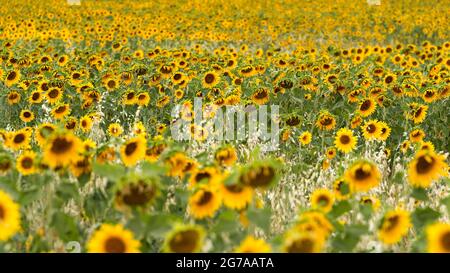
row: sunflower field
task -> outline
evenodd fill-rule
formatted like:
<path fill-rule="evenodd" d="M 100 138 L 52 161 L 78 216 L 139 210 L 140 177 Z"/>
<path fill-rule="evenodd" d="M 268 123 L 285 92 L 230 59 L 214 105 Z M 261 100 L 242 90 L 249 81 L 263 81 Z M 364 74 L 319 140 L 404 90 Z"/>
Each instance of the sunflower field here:
<path fill-rule="evenodd" d="M 142 1 L 118 0 L 82 0 L 76 5 L 63 0 L 1 0 L 0 11 L 0 252 L 240 252 L 450 252 L 450 183 L 448 162 L 450 130 L 450 24 L 448 18 L 450 1 L 388 0 L 375 1 L 325 0 L 277 0 L 255 1 L 236 0 Z M 244 138 L 218 140 L 206 125 L 227 107 L 242 106 L 246 113 L 276 105 L 279 113 L 269 121 L 278 127 L 276 148 L 262 149 L 262 140 L 244 131 Z M 178 120 L 189 123 L 187 140 L 176 140 L 171 129 Z M 203 123 L 196 124 L 195 99 L 202 101 Z M 183 112 L 174 117 L 173 108 L 182 105 Z"/>

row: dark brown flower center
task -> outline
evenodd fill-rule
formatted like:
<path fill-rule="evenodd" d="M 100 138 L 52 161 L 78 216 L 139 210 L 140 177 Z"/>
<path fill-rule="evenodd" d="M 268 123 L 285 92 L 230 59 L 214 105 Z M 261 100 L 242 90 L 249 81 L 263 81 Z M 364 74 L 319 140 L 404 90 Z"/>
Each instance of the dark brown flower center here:
<path fill-rule="evenodd" d="M 361 104 L 360 109 L 362 111 L 367 111 L 369 108 L 370 110 L 370 108 L 372 104 L 370 100 L 366 100 Z"/>
<path fill-rule="evenodd" d="M 185 230 L 187 231 L 182 231 L 178 233 L 171 239 L 169 243 L 170 249 L 172 252 L 179 253 L 189 253 L 194 252 L 200 237 L 198 232 L 194 230 Z"/>
<path fill-rule="evenodd" d="M 364 171 L 361 167 L 359 168 L 355 171 L 355 178 L 358 180 L 364 180 L 369 177 L 370 177 L 370 172 L 368 172 Z"/>
<path fill-rule="evenodd" d="M 350 139 L 351 140 L 349 136 L 347 135 L 344 135 L 340 136 L 340 142 L 345 145 L 346 144 L 350 143 Z"/>
<path fill-rule="evenodd" d="M 208 84 L 210 84 L 214 82 L 215 78 L 216 77 L 212 74 L 207 74 L 205 77 L 205 82 Z"/>
<path fill-rule="evenodd" d="M 105 243 L 105 251 L 108 253 L 124 253 L 126 250 L 126 246 L 124 242 L 121 238 L 117 237 L 111 237 L 107 239 Z"/>
<path fill-rule="evenodd" d="M 73 142 L 63 137 L 58 137 L 53 140 L 51 148 L 51 152 L 55 154 L 60 155 L 65 153 L 70 150 L 73 145 Z"/>
<path fill-rule="evenodd" d="M 30 169 L 33 165 L 33 159 L 29 157 L 27 157 L 23 159 L 21 163 L 22 167 L 26 169 Z"/>
<path fill-rule="evenodd" d="M 13 71 L 9 73 L 7 77 L 7 80 L 11 81 L 15 79 L 17 75 L 18 74 L 14 71 Z"/>
<path fill-rule="evenodd" d="M 197 202 L 197 205 L 201 206 L 209 203 L 213 197 L 213 193 L 212 193 L 209 191 L 203 191 L 201 196 Z"/>
<path fill-rule="evenodd" d="M 14 143 L 18 144 L 22 143 L 25 139 L 25 135 L 22 133 L 20 133 L 16 135 L 15 136 L 13 140 Z"/>
<path fill-rule="evenodd" d="M 427 160 L 425 156 L 420 156 L 418 159 L 416 166 L 416 169 L 417 173 L 421 174 L 425 174 L 429 172 L 432 168 L 434 164 L 434 158 L 430 157 L 428 158 L 431 160 Z"/>
<path fill-rule="evenodd" d="M 288 248 L 287 251 L 289 253 L 312 253 L 314 250 L 314 241 L 308 238 L 303 238 L 293 242 Z"/>
<path fill-rule="evenodd" d="M 397 215 L 389 217 L 385 220 L 386 225 L 384 229 L 387 231 L 392 231 L 398 224 L 400 219 L 401 218 Z"/>
<path fill-rule="evenodd" d="M 445 250 L 450 251 L 450 231 L 448 231 L 442 235 L 441 239 L 442 245 Z M 1 219 L 1 214 L 0 217 Z"/>
<path fill-rule="evenodd" d="M 136 150 L 138 148 L 138 144 L 136 142 L 132 142 L 128 144 L 127 143 L 125 150 L 125 154 L 128 156 L 132 155 Z"/>

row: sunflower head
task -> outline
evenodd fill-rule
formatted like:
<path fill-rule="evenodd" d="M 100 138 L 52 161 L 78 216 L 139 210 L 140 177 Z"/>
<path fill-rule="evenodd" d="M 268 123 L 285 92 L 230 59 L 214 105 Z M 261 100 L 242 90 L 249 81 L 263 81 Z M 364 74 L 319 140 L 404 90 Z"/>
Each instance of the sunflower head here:
<path fill-rule="evenodd" d="M 349 182 L 351 191 L 354 192 L 365 192 L 379 185 L 381 180 L 381 176 L 380 172 L 375 164 L 370 162 L 366 160 L 361 160 L 354 163 L 349 167 L 345 173 L 345 180 Z"/>
<path fill-rule="evenodd" d="M 116 187 L 114 200 L 117 207 L 121 210 L 129 208 L 146 208 L 152 205 L 158 196 L 159 194 L 159 182 L 156 177 L 141 177 L 139 174 L 134 176 L 128 176 L 120 181 Z"/>
<path fill-rule="evenodd" d="M 89 240 L 87 244 L 87 251 L 91 253 L 136 253 L 140 252 L 140 242 L 134 239 L 134 235 L 131 231 L 127 230 L 120 224 L 115 225 L 107 224 L 102 224 L 99 230 L 95 231 Z"/>
<path fill-rule="evenodd" d="M 163 248 L 163 252 L 176 253 L 193 253 L 200 252 L 203 246 L 205 237 L 205 233 L 204 229 L 200 226 L 194 225 L 176 225 L 166 236 L 164 241 Z"/>

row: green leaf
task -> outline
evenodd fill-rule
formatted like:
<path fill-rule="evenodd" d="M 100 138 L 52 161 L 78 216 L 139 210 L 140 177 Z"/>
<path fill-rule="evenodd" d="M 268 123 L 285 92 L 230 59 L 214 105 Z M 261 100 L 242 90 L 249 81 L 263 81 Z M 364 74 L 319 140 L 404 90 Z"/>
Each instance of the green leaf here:
<path fill-rule="evenodd" d="M 265 231 L 264 232 L 268 233 L 270 229 L 271 215 L 271 209 L 270 207 L 266 207 L 262 209 L 257 209 L 252 207 L 247 211 L 247 216 L 251 223 L 263 229 Z"/>
<path fill-rule="evenodd" d="M 417 200 L 423 201 L 427 201 L 429 200 L 426 189 L 422 188 L 414 188 L 411 194 L 411 198 L 412 197 Z"/>
<path fill-rule="evenodd" d="M 167 232 L 171 230 L 174 223 L 183 221 L 182 220 L 182 218 L 178 216 L 172 214 L 158 213 L 160 214 L 155 214 L 149 215 L 147 219 L 145 220 L 146 224 L 146 230 L 150 236 L 160 237 L 164 237 Z"/>
<path fill-rule="evenodd" d="M 78 227 L 74 219 L 64 213 L 60 212 L 55 212 L 52 218 L 51 222 L 51 226 L 57 231 L 58 235 L 62 240 L 68 242 L 66 241 L 78 240 L 79 238 L 79 232 Z"/>
<path fill-rule="evenodd" d="M 105 177 L 109 179 L 109 180 L 116 181 L 122 177 L 126 174 L 126 169 L 125 167 L 120 165 L 106 164 L 102 164 L 94 163 L 93 166 L 93 170 L 97 175 Z"/>
<path fill-rule="evenodd" d="M 347 201 L 343 200 L 345 201 L 341 201 L 335 204 L 334 205 L 332 209 L 329 213 L 329 216 L 336 218 L 350 211 L 352 208 L 351 204 Z"/>
<path fill-rule="evenodd" d="M 428 207 L 424 208 L 418 208 L 413 212 L 412 217 L 412 221 L 414 225 L 417 229 L 420 229 L 427 224 L 433 222 L 439 218 L 440 217 L 440 213 Z"/>
<path fill-rule="evenodd" d="M 142 174 L 146 176 L 157 176 L 164 175 L 166 172 L 166 168 L 160 165 L 153 163 L 148 162 L 144 162 L 142 165 Z"/>
<path fill-rule="evenodd" d="M 238 221 L 236 212 L 229 210 L 227 210 L 223 212 L 217 217 L 216 222 L 212 228 L 213 232 L 217 233 L 230 232 L 234 232 L 238 230 L 237 228 L 238 226 L 239 221 Z"/>

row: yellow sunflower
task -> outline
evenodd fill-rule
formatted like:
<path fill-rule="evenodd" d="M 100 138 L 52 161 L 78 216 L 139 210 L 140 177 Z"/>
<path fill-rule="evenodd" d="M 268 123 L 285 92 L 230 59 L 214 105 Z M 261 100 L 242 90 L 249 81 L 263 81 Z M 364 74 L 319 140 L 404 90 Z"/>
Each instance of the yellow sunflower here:
<path fill-rule="evenodd" d="M 381 174 L 376 165 L 368 161 L 364 160 L 361 160 L 354 163 L 349 167 L 345 173 L 345 180 L 349 182 L 351 191 L 354 192 L 366 192 L 375 187 L 378 186 L 381 180 Z"/>
<path fill-rule="evenodd" d="M 195 225 L 176 225 L 166 236 L 163 245 L 163 251 L 170 253 L 195 253 L 200 252 L 204 244 L 205 235 L 205 231 L 201 226 Z"/>
<path fill-rule="evenodd" d="M 271 252 L 271 247 L 267 242 L 262 239 L 256 239 L 255 237 L 251 236 L 247 236 L 240 244 L 235 250 L 236 253 L 267 253 Z"/>
<path fill-rule="evenodd" d="M 349 129 L 345 128 L 341 128 L 337 133 L 334 142 L 335 145 L 338 150 L 345 153 L 348 153 L 355 149 L 355 148 L 357 144 L 357 137 L 353 135 L 353 132 Z"/>
<path fill-rule="evenodd" d="M 233 209 L 239 210 L 245 208 L 251 201 L 253 197 L 253 190 L 251 187 L 245 186 L 238 184 L 228 184 L 222 183 L 220 187 L 221 194 L 223 198 L 223 202 L 226 207 Z"/>
<path fill-rule="evenodd" d="M 17 170 L 24 176 L 29 175 L 36 173 L 37 169 L 36 168 L 36 164 L 35 159 L 36 161 L 36 156 L 35 152 L 31 151 L 25 151 L 17 158 L 16 165 Z"/>
<path fill-rule="evenodd" d="M 363 135 L 365 139 L 369 140 L 373 139 L 377 139 L 380 137 L 381 131 L 381 127 L 378 121 L 376 120 L 368 120 L 370 121 L 366 121 L 362 127 Z"/>
<path fill-rule="evenodd" d="M 81 142 L 79 138 L 70 133 L 56 133 L 51 135 L 45 145 L 43 153 L 43 161 L 49 166 L 53 168 L 60 167 L 64 167 L 72 163 L 76 156 L 82 151 L 82 147 Z"/>
<path fill-rule="evenodd" d="M 431 253 L 450 253 L 450 223 L 436 223 L 431 225 L 426 228 L 427 247 L 427 251 Z"/>
<path fill-rule="evenodd" d="M 312 194 L 310 200 L 311 206 L 313 209 L 317 209 L 322 211 L 326 213 L 330 211 L 334 203 L 334 196 L 332 192 L 327 189 L 316 189 Z"/>
<path fill-rule="evenodd" d="M 112 136 L 116 137 L 120 136 L 123 132 L 123 129 L 121 125 L 117 123 L 113 123 L 108 126 L 108 133 Z"/>
<path fill-rule="evenodd" d="M 365 98 L 367 99 L 362 100 L 360 104 L 359 105 L 358 111 L 359 115 L 363 117 L 367 117 L 374 113 L 376 109 L 376 103 L 373 99 L 369 98 Z"/>
<path fill-rule="evenodd" d="M 140 243 L 139 241 L 134 239 L 134 235 L 131 231 L 127 230 L 120 224 L 115 225 L 107 224 L 102 224 L 99 230 L 95 231 L 87 243 L 87 251 L 90 253 L 139 253 Z"/>
<path fill-rule="evenodd" d="M 134 166 L 137 162 L 141 160 L 145 157 L 146 145 L 146 138 L 142 136 L 138 136 L 128 140 L 127 142 L 123 144 L 120 150 L 121 157 L 123 162 L 125 166 Z"/>
<path fill-rule="evenodd" d="M 219 75 L 215 72 L 214 71 L 210 71 L 206 73 L 205 73 L 203 77 L 202 83 L 203 87 L 207 88 L 211 88 L 218 84 L 220 80 L 220 79 Z"/>
<path fill-rule="evenodd" d="M 378 231 L 378 235 L 381 241 L 386 244 L 394 244 L 400 241 L 408 232 L 411 226 L 411 222 L 410 217 L 408 212 L 403 210 L 398 209 L 393 211 L 388 211 L 384 216 L 381 222 L 381 225 Z"/>
<path fill-rule="evenodd" d="M 219 191 L 215 187 L 207 185 L 201 185 L 197 191 L 189 198 L 188 205 L 187 209 L 190 215 L 191 215 L 196 219 L 202 219 L 208 217 L 213 217 L 216 212 L 220 207 L 222 203 L 222 197 Z"/>
<path fill-rule="evenodd" d="M 306 145 L 310 143 L 312 140 L 312 134 L 308 131 L 304 132 L 298 137 L 298 138 L 302 145 Z"/>
<path fill-rule="evenodd" d="M 446 171 L 448 167 L 445 161 L 445 156 L 438 154 L 433 151 L 429 150 L 419 150 L 413 160 L 409 163 L 408 168 L 408 180 L 413 186 L 418 187 L 426 188 L 430 186 L 432 182 L 438 179 L 442 176 L 446 176 L 447 175 Z"/>
<path fill-rule="evenodd" d="M 20 209 L 18 204 L 14 202 L 12 198 L 4 191 L 0 190 L 0 241 L 7 241 L 13 236 L 21 230 L 20 221 Z"/>

